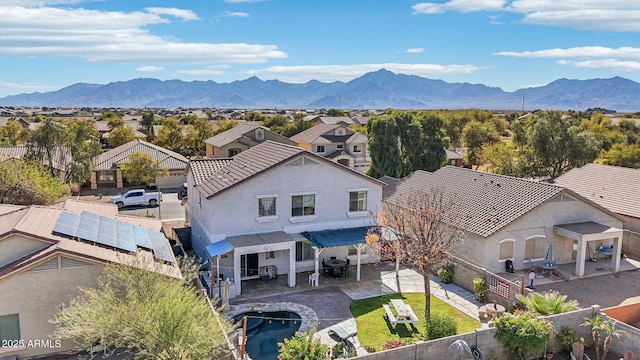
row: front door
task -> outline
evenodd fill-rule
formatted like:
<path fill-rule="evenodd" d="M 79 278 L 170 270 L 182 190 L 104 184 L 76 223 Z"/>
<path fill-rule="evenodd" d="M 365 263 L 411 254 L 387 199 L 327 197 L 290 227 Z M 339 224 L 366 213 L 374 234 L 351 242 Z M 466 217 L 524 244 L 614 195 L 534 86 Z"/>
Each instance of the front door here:
<path fill-rule="evenodd" d="M 258 253 L 251 254 L 247 254 L 241 255 L 241 278 L 256 277 L 259 275 L 258 257 Z"/>

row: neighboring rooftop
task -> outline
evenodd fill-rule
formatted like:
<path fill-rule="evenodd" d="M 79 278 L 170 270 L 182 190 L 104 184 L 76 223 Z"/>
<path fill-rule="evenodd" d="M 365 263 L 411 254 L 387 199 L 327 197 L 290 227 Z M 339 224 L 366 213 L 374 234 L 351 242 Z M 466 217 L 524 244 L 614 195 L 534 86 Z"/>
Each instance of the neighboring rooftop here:
<path fill-rule="evenodd" d="M 575 168 L 555 179 L 554 184 L 563 186 L 600 205 L 608 209 L 613 212 L 623 215 L 640 218 L 640 169 L 636 169 L 606 165 L 595 164 L 591 163 L 579 168 Z"/>
<path fill-rule="evenodd" d="M 194 185 L 197 186 L 214 175 L 218 171 L 233 160 L 230 158 L 205 158 L 203 159 L 192 159 L 189 163 L 189 168 L 193 176 L 194 181 Z"/>
<path fill-rule="evenodd" d="M 272 133 L 278 140 L 280 142 L 291 145 L 295 145 L 291 140 L 286 137 L 273 132 L 268 128 L 263 126 L 246 124 L 240 124 L 225 131 L 205 140 L 206 143 L 219 148 L 232 143 L 237 142 L 245 143 L 248 147 L 254 146 L 259 142 L 245 135 L 246 134 L 258 128 L 262 129 L 266 132 Z"/>
<path fill-rule="evenodd" d="M 446 222 L 458 228 L 484 237 L 488 237 L 510 223 L 566 190 L 560 186 L 500 175 L 491 174 L 453 166 L 446 166 L 434 172 L 417 171 L 402 179 L 393 182 L 383 189 L 383 200 L 395 203 L 402 203 L 405 198 L 415 193 L 419 194 L 436 189 L 443 192 L 445 202 L 454 204 L 447 212 Z"/>
<path fill-rule="evenodd" d="M 52 163 L 53 167 L 58 170 L 66 171 L 68 164 L 72 162 L 72 157 L 68 147 L 61 146 L 54 147 Z M 28 154 L 28 146 L 0 146 L 0 161 L 4 161 L 12 159 L 21 160 Z M 49 165 L 47 160 L 42 161 L 46 167 Z"/>
<path fill-rule="evenodd" d="M 137 139 L 105 152 L 99 155 L 94 158 L 94 170 L 111 170 L 120 166 L 121 163 L 126 161 L 131 154 L 137 152 L 141 152 L 152 156 L 157 162 L 159 167 L 166 168 L 170 170 L 183 169 L 187 167 L 189 160 L 180 154 L 151 143 Z"/>

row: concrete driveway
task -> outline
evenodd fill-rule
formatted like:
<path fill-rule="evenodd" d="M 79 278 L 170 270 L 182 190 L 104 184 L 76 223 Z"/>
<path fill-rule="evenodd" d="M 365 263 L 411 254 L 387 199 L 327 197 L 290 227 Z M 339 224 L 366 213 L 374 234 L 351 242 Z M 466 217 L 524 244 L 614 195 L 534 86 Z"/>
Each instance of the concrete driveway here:
<path fill-rule="evenodd" d="M 581 307 L 587 307 L 591 305 L 598 304 L 602 308 L 606 308 L 640 301 L 640 272 L 636 270 L 583 278 L 540 285 L 536 285 L 536 292 L 555 290 L 563 294 L 567 295 L 568 299 L 574 299 L 578 301 Z"/>
<path fill-rule="evenodd" d="M 182 198 L 179 193 L 179 189 L 161 189 L 162 195 L 162 201 L 159 205 L 154 207 L 148 206 L 133 206 L 120 209 L 119 213 L 124 215 L 139 216 L 143 217 L 146 216 L 151 216 L 162 221 L 183 220 L 185 216 L 184 212 L 184 208 L 181 204 Z"/>

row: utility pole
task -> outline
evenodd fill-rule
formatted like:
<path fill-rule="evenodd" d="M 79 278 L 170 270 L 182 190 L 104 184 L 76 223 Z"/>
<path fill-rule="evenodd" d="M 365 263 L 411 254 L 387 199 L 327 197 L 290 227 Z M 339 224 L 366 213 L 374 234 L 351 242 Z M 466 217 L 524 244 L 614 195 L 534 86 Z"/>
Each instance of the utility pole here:
<path fill-rule="evenodd" d="M 27 104 L 29 108 L 30 106 L 30 96 L 31 95 L 27 94 Z"/>
<path fill-rule="evenodd" d="M 113 108 L 112 103 L 112 96 L 113 95 L 109 94 L 109 101 L 111 110 Z"/>
<path fill-rule="evenodd" d="M 338 94 L 338 111 L 342 110 L 341 109 L 341 94 Z"/>
<path fill-rule="evenodd" d="M 525 109 L 525 100 L 526 90 L 523 90 L 522 103 L 522 110 L 524 113 Z"/>
<path fill-rule="evenodd" d="M 212 93 L 211 97 L 212 105 L 212 109 L 215 109 L 215 93 Z"/>

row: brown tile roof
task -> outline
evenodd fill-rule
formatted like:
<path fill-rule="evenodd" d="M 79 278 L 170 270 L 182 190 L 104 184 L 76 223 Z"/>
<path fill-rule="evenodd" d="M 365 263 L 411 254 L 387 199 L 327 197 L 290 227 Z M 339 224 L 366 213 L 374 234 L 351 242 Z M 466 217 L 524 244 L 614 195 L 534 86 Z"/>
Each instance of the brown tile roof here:
<path fill-rule="evenodd" d="M 188 171 L 192 173 L 194 181 L 194 185 L 197 186 L 211 177 L 219 170 L 233 160 L 230 158 L 219 158 L 217 159 L 208 158 L 204 159 L 192 159 L 189 163 Z"/>
<path fill-rule="evenodd" d="M 58 170 L 66 171 L 68 166 L 72 162 L 72 157 L 69 148 L 65 146 L 55 146 L 53 154 L 53 167 Z M 4 161 L 12 159 L 22 160 L 28 152 L 27 146 L 2 146 L 0 149 L 0 161 Z M 45 166 L 48 166 L 48 161 L 43 161 Z"/>
<path fill-rule="evenodd" d="M 304 149 L 271 141 L 266 141 L 258 145 L 240 153 L 234 157 L 231 161 L 221 168 L 211 177 L 206 180 L 201 182 L 198 188 L 205 197 L 210 197 L 253 176 L 295 156 L 306 152 Z"/>
<path fill-rule="evenodd" d="M 607 165 L 593 164 L 587 164 L 580 168 L 575 168 L 557 178 L 554 183 L 567 188 L 615 213 L 640 218 L 640 169 L 627 168 Z"/>
<path fill-rule="evenodd" d="M 358 132 L 355 132 L 344 142 L 348 144 L 355 143 L 353 144 L 367 143 L 368 140 L 366 135 L 362 133 Z"/>
<path fill-rule="evenodd" d="M 159 166 L 172 170 L 186 169 L 188 163 L 188 159 L 180 154 L 153 144 L 137 139 L 105 152 L 99 155 L 94 158 L 94 170 L 109 170 L 114 169 L 114 165 L 118 165 L 127 160 L 129 155 L 135 152 L 141 152 L 151 155 L 154 159 L 158 159 Z"/>
<path fill-rule="evenodd" d="M 447 211 L 446 222 L 462 230 L 482 236 L 487 237 L 498 231 L 517 219 L 566 190 L 560 186 L 536 182 L 513 177 L 491 174 L 453 166 L 446 166 L 432 173 L 418 171 L 386 187 L 383 194 L 384 200 L 394 203 L 401 202 L 403 198 L 416 191 L 430 191 L 430 189 L 442 189 L 446 204 L 452 201 L 454 205 Z"/>
<path fill-rule="evenodd" d="M 206 140 L 204 142 L 216 147 L 222 147 L 234 142 L 239 142 L 251 147 L 259 144 L 251 138 L 244 135 L 257 128 L 261 128 L 266 132 L 270 132 L 274 136 L 278 138 L 281 143 L 292 145 L 295 145 L 293 141 L 286 137 L 273 132 L 268 128 L 263 126 L 247 124 L 240 124 L 232 128 L 216 135 Z"/>
<path fill-rule="evenodd" d="M 298 143 L 313 143 L 315 139 L 328 132 L 340 127 L 344 127 L 345 126 L 334 124 L 318 124 L 293 136 L 290 139 Z"/>

